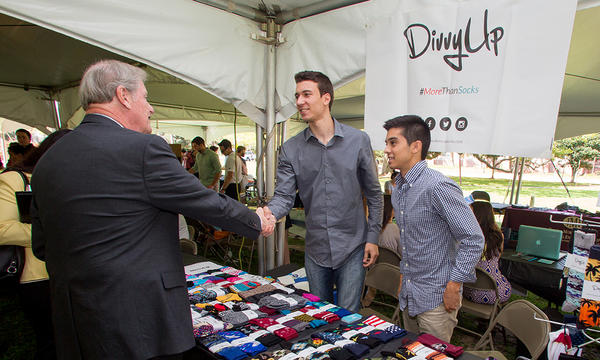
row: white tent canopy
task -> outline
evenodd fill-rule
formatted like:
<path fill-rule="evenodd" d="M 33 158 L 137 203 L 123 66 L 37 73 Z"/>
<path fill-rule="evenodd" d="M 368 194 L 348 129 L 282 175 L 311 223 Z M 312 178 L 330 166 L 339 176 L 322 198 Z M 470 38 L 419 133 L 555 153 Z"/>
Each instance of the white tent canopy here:
<path fill-rule="evenodd" d="M 294 21 L 298 17 L 354 3 L 359 1 L 302 1 L 299 8 L 297 1 L 208 1 L 196 2 L 187 0 L 161 1 L 134 0 L 126 2 L 61 0 L 50 5 L 42 0 L 0 0 L 0 12 L 10 15 L 1 17 L 3 29 L 0 64 L 4 70 L 0 80 L 0 115 L 29 124 L 46 126 L 54 124 L 51 103 L 39 99 L 55 99 L 61 102 L 61 117 L 63 121 L 71 118 L 77 108 L 74 88 L 84 67 L 95 59 L 104 58 L 132 59 L 148 65 L 150 98 L 157 109 L 156 119 L 223 121 L 232 122 L 233 106 L 255 122 L 265 127 L 266 91 L 265 65 L 267 52 L 264 44 L 254 39 L 264 35 L 257 21 L 265 21 L 265 14 L 272 14 L 283 25 L 275 57 L 275 101 L 276 121 L 282 121 L 295 113 L 292 74 L 303 69 L 314 69 L 328 74 L 337 88 L 363 76 L 365 64 L 365 28 L 385 7 L 385 1 L 365 2 Z M 600 131 L 600 66 L 596 59 L 600 58 L 600 47 L 596 36 L 600 31 L 600 8 L 594 7 L 599 1 L 580 1 L 572 38 L 556 134 L 556 139 Z M 335 102 L 334 115 L 341 120 L 362 120 L 364 104 L 364 81 L 360 80 L 351 84 L 342 98 Z M 22 19 L 39 26 L 24 23 L 11 17 Z M 43 28 L 50 29 L 69 36 L 63 36 Z M 245 125 L 252 125 L 246 118 Z"/>
<path fill-rule="evenodd" d="M 364 85 L 360 79 L 364 74 L 366 59 L 366 27 L 386 14 L 386 7 L 392 0 L 363 1 L 359 0 L 170 0 L 132 0 L 126 1 L 104 0 L 57 0 L 50 2 L 43 0 L 0 0 L 0 13 L 31 23 L 106 50 L 100 57 L 112 57 L 116 54 L 161 71 L 185 82 L 174 87 L 187 88 L 184 93 L 200 89 L 223 100 L 221 105 L 229 103 L 269 133 L 276 122 L 282 122 L 295 113 L 293 73 L 304 70 L 318 70 L 327 74 L 336 88 L 351 83 L 335 106 L 334 116 L 354 122 L 362 121 L 364 102 Z M 51 112 L 54 106 L 45 100 L 59 100 L 66 109 L 61 117 L 68 120 L 76 109 L 73 82 L 78 80 L 84 66 L 98 55 L 65 43 L 63 47 L 44 43 L 43 38 L 29 39 L 26 24 L 6 27 L 1 31 L 23 33 L 22 37 L 6 41 L 2 35 L 0 65 L 4 69 L 0 78 L 0 115 L 26 123 L 40 122 L 39 118 Z M 600 62 L 600 39 L 596 36 L 600 31 L 598 0 L 579 0 L 561 102 L 556 138 L 600 131 Z M 201 101 L 189 107 L 166 106 L 165 116 L 177 119 L 192 112 L 218 108 Z M 266 150 L 266 193 L 271 196 L 274 186 L 274 149 L 271 141 Z M 182 95 L 166 89 L 176 102 L 166 101 L 167 105 L 182 105 Z M 10 59 L 21 45 L 28 55 L 12 63 Z M 51 54 L 62 61 L 47 64 L 45 58 Z M 203 94 L 189 95 L 193 100 L 202 99 Z M 432 6 L 439 0 L 422 0 Z M 217 117 L 232 109 L 229 104 Z M 267 255 L 273 251 L 267 243 Z M 67 72 L 78 76 L 63 77 Z M 170 110 L 182 116 L 169 115 Z M 46 104 L 36 106 L 40 99 Z M 272 267 L 272 260 L 267 259 L 268 266 Z M 150 101 L 153 95 L 149 83 Z M 75 63 L 64 62 L 67 57 Z M 32 68 L 40 78 L 35 78 Z"/>

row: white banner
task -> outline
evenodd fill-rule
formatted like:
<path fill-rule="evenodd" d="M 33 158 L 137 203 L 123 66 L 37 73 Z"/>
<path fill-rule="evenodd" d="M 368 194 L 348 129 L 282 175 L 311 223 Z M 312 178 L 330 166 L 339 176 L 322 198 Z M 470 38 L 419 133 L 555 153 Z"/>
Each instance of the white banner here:
<path fill-rule="evenodd" d="M 384 5 L 390 7 L 389 17 L 369 26 L 367 37 L 365 127 L 375 149 L 383 149 L 386 131 L 381 127 L 386 120 L 405 114 L 418 114 L 429 124 L 432 136 L 431 151 L 508 155 L 531 157 L 549 157 L 557 119 L 563 81 L 577 0 L 552 1 L 550 5 L 546 0 L 402 0 Z"/>

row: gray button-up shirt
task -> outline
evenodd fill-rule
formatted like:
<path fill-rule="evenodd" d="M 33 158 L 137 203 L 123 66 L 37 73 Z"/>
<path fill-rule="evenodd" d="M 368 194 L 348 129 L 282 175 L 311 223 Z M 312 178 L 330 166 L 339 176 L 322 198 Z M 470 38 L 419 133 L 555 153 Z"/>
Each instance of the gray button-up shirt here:
<path fill-rule="evenodd" d="M 474 269 L 482 254 L 484 239 L 479 225 L 472 211 L 466 203 L 461 190 L 455 182 L 437 171 L 428 168 L 426 161 L 420 161 L 409 170 L 404 178 L 400 174 L 396 179 L 397 186 L 392 190 L 392 200 L 397 224 L 400 230 L 400 243 L 402 254 L 400 268 L 403 275 L 403 282 L 399 300 L 402 311 L 408 306 L 409 315 L 414 316 L 437 307 L 443 302 L 443 295 L 448 281 L 462 282 L 472 282 L 476 279 Z"/>
<path fill-rule="evenodd" d="M 368 135 L 361 131 L 340 123 L 334 119 L 334 135 L 327 145 L 321 144 L 308 127 L 302 132 L 284 143 L 281 150 L 277 172 L 277 184 L 274 196 L 268 206 L 278 219 L 286 215 L 293 206 L 297 189 L 304 206 L 306 218 L 306 252 L 318 265 L 338 269 L 353 251 L 367 242 L 377 244 L 382 222 L 382 194 L 377 175 L 373 153 Z M 362 197 L 363 193 L 366 199 L 368 208 L 368 224 L 364 211 Z"/>

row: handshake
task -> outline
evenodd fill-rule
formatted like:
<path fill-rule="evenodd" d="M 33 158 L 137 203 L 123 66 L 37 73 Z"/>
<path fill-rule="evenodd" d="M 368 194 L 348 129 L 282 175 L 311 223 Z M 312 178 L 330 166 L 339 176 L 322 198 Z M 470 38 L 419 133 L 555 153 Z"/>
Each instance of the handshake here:
<path fill-rule="evenodd" d="M 269 208 L 266 206 L 262 208 L 258 207 L 256 210 L 256 213 L 259 217 L 261 221 L 261 229 L 262 227 L 261 235 L 266 237 L 271 235 L 273 233 L 275 225 L 277 220 Z"/>

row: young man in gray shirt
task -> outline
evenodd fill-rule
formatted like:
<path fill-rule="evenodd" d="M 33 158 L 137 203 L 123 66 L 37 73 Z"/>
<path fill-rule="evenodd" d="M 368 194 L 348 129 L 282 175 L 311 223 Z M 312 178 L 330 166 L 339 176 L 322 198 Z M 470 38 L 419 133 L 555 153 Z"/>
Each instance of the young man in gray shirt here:
<path fill-rule="evenodd" d="M 286 215 L 293 206 L 297 189 L 305 208 L 306 219 L 305 266 L 311 292 L 327 301 L 333 302 L 333 285 L 338 289 L 338 305 L 355 312 L 359 310 L 361 294 L 366 267 L 374 263 L 378 255 L 378 238 L 381 227 L 382 205 L 382 194 L 376 171 L 374 158 L 369 138 L 366 133 L 340 123 L 331 116 L 331 108 L 334 96 L 332 83 L 327 76 L 319 72 L 306 71 L 295 74 L 296 88 L 296 104 L 302 119 L 308 123 L 308 128 L 286 142 L 282 146 L 277 173 L 277 184 L 274 195 L 265 210 L 265 215 L 273 214 L 278 219 Z M 365 196 L 369 214 L 367 222 L 363 202 Z"/>

